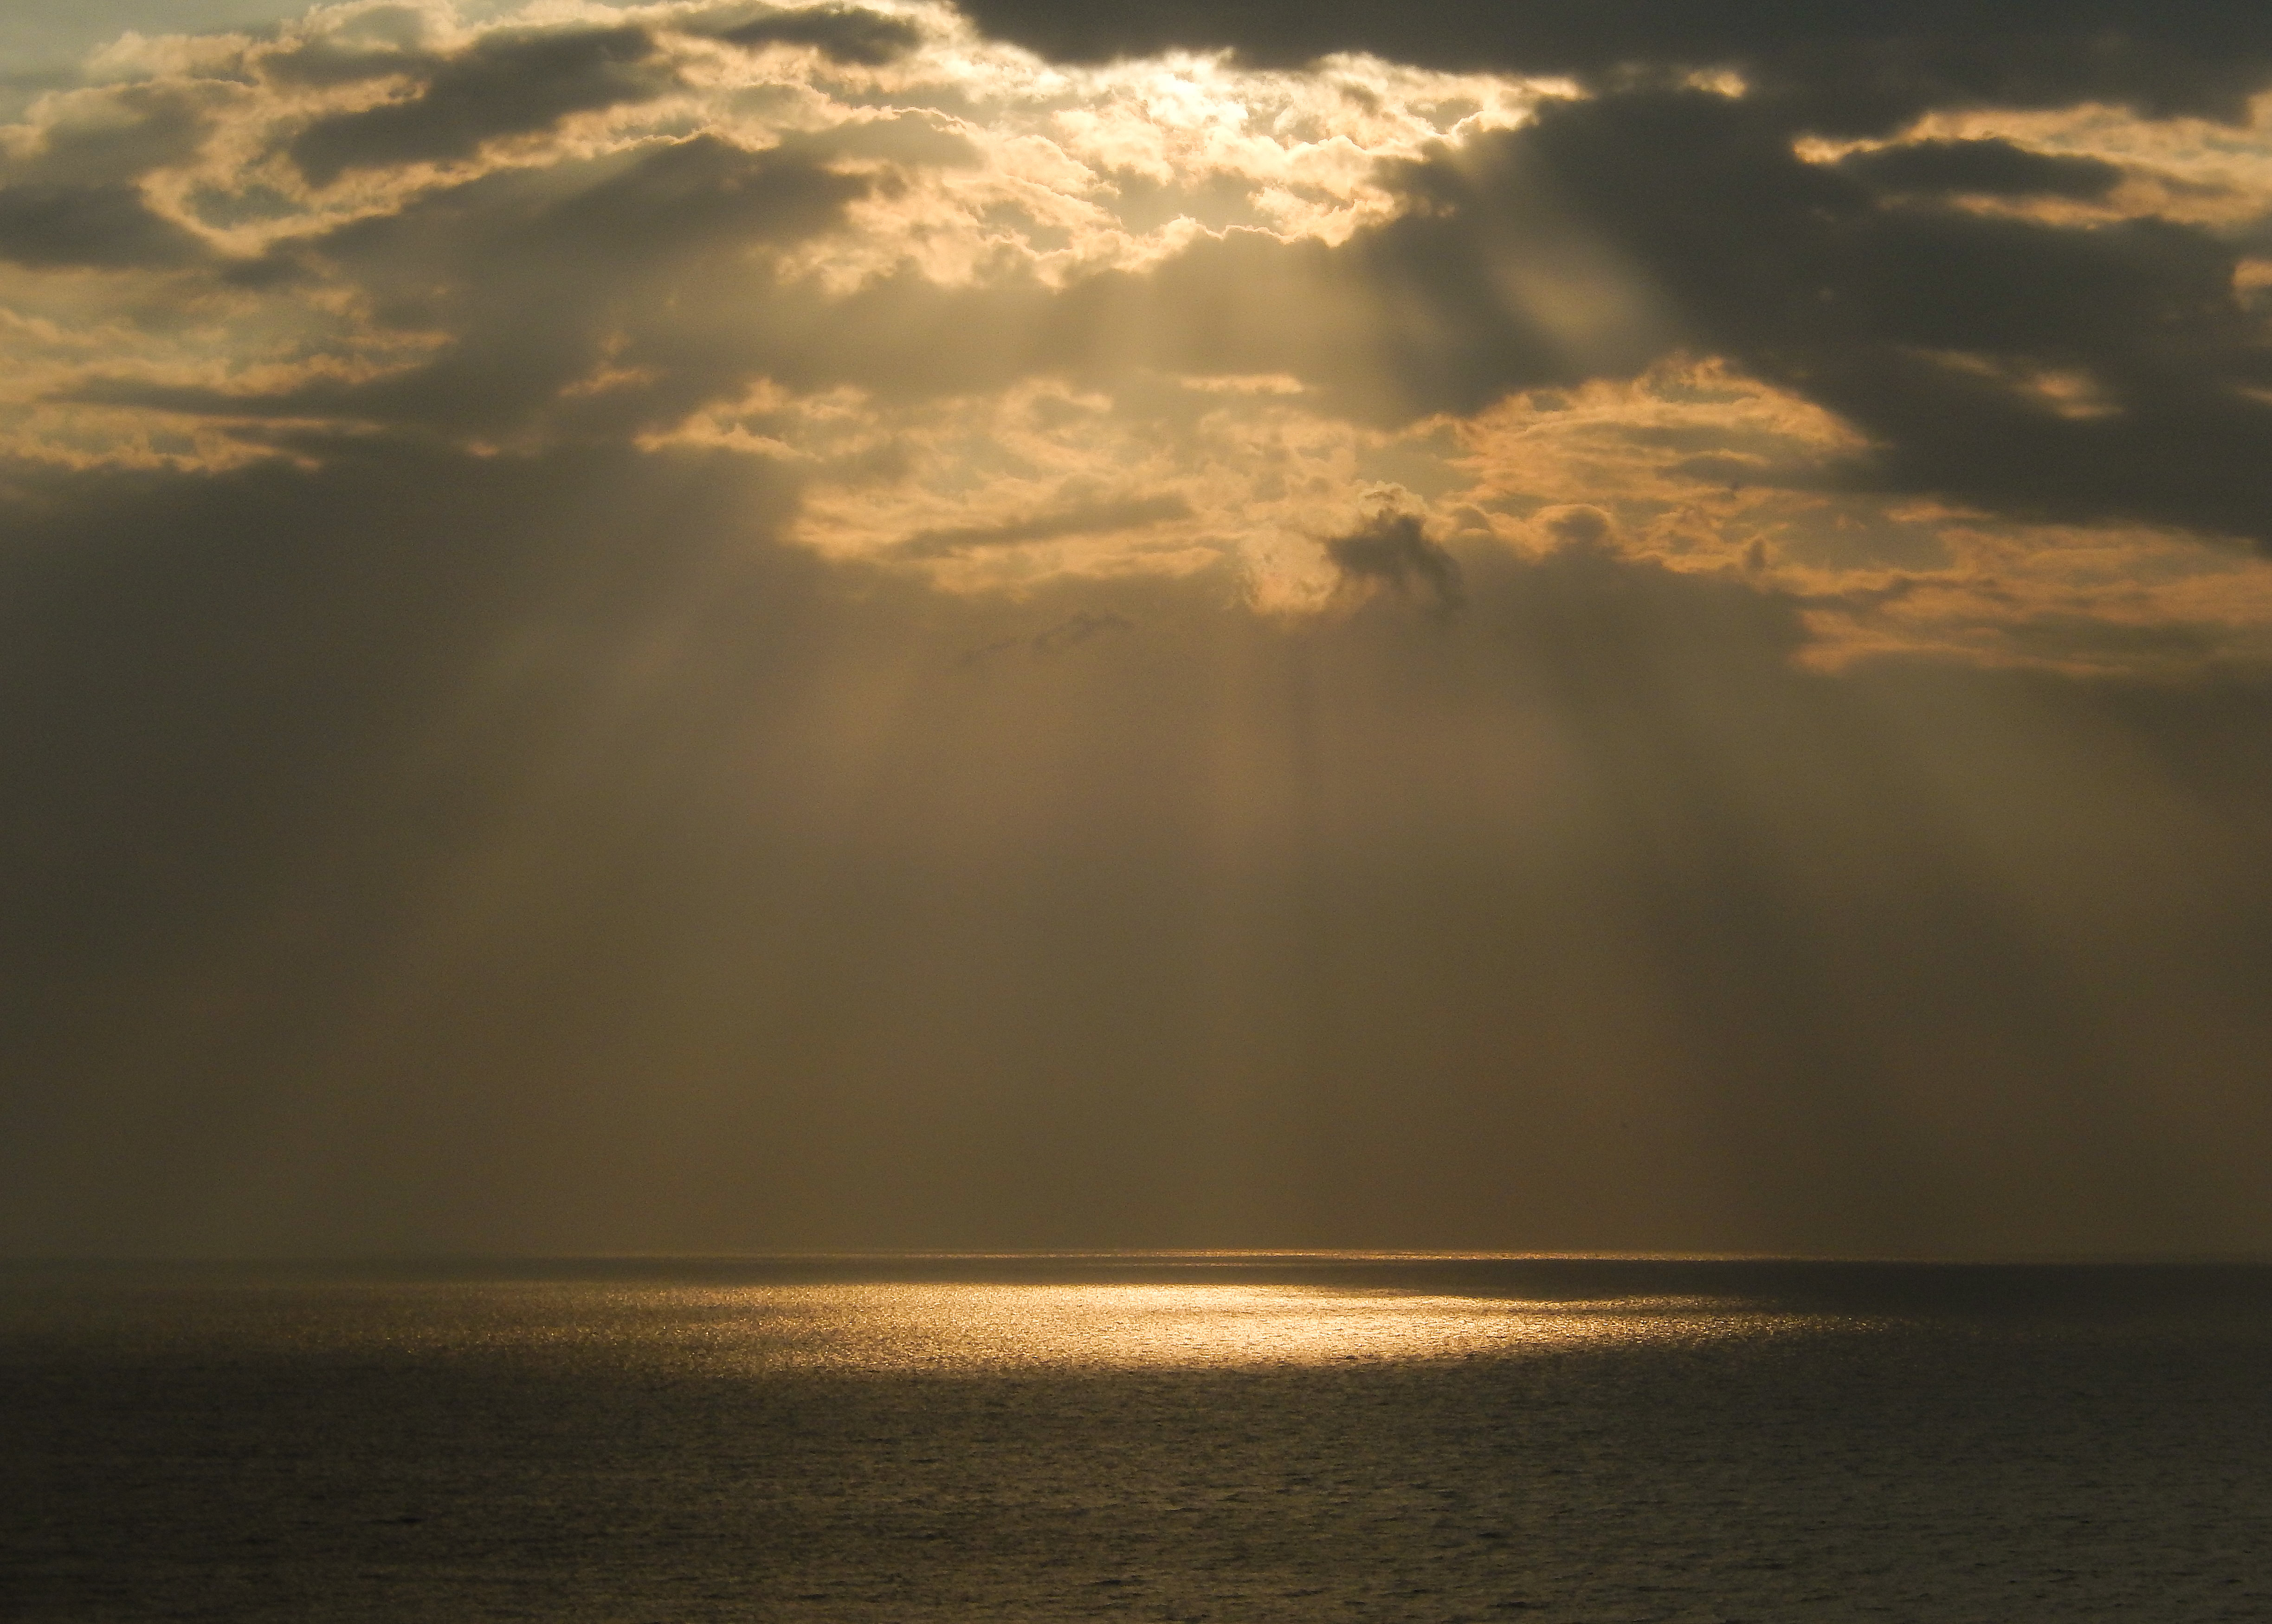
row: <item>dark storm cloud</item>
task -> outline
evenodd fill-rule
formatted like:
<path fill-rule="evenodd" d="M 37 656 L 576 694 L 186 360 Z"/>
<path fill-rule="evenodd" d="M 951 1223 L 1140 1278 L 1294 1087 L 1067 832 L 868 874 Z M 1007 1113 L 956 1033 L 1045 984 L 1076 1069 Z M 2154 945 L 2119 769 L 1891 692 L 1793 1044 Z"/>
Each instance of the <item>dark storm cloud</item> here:
<path fill-rule="evenodd" d="M 1426 593 L 1441 614 L 1456 610 L 1466 600 L 1459 564 L 1445 548 L 1426 535 L 1421 517 L 1412 513 L 1382 512 L 1356 530 L 1324 540 L 1324 550 L 1346 580 L 1383 584 L 1401 593 L 1418 589 Z"/>
<path fill-rule="evenodd" d="M 1525 212 L 1543 189 L 1662 297 L 1682 340 L 1837 412 L 1876 444 L 1846 477 L 1867 487 L 1948 495 L 2008 515 L 2071 520 L 2125 519 L 2272 541 L 2272 462 L 2260 453 L 2272 433 L 2272 406 L 2248 392 L 2272 384 L 2272 342 L 2233 291 L 2238 249 L 2216 232 L 2156 219 L 2070 227 L 1883 198 L 1848 168 L 1801 161 L 1773 110 L 1709 93 L 1675 92 L 1617 95 L 1546 108 L 1532 127 L 1480 140 L 1403 172 L 1414 212 L 1353 248 L 1388 262 L 1389 273 L 1429 294 L 1431 318 L 1444 332 L 1473 332 L 1481 354 L 1506 343 L 1506 303 L 1480 267 L 1451 279 L 1431 267 L 1487 263 L 1494 240 L 1517 242 Z M 1444 408 L 1468 409 L 1495 381 L 1473 374 L 1439 397 Z M 1533 384 L 1536 369 L 1509 365 L 1498 388 Z"/>
<path fill-rule="evenodd" d="M 715 36 L 735 45 L 755 48 L 779 44 L 814 47 L 833 61 L 846 65 L 880 66 L 908 54 L 921 42 L 921 31 L 904 19 L 849 6 L 815 6 L 763 11 L 750 20 L 716 29 Z"/>
<path fill-rule="evenodd" d="M 1046 0 L 973 0 L 964 9 L 989 31 L 1060 59 L 1095 60 L 1170 49 L 1232 48 L 1254 63 L 1293 66 L 1335 51 L 1360 51 L 1445 70 L 1575 75 L 1606 86 L 1670 69 L 1733 68 L 1797 124 L 1858 133 L 1889 130 L 1929 108 L 1975 104 L 2058 107 L 2090 100 L 2127 105 L 2156 116 L 2185 111 L 2234 119 L 2249 94 L 2272 80 L 2272 24 L 2259 8 L 2218 0 L 2020 0 L 1986 11 L 1964 0 L 1870 0 L 1833 6 L 1800 0 L 1532 0 L 1518 4 L 1391 5 L 1378 0 L 1264 0 L 1233 7 L 1177 0 L 1102 7 L 1068 7 Z"/>
<path fill-rule="evenodd" d="M 135 267 L 169 268 L 193 263 L 208 257 L 205 243 L 193 233 L 153 212 L 135 186 L 26 183 L 0 188 L 0 258 L 27 266 L 82 266 L 111 269 Z"/>
<path fill-rule="evenodd" d="M 573 114 L 655 99 L 677 87 L 677 78 L 645 29 L 624 27 L 500 31 L 483 34 L 462 52 L 433 63 L 415 97 L 318 119 L 292 138 L 292 159 L 312 185 L 326 185 L 349 170 L 472 157 L 490 139 L 547 130 Z"/>

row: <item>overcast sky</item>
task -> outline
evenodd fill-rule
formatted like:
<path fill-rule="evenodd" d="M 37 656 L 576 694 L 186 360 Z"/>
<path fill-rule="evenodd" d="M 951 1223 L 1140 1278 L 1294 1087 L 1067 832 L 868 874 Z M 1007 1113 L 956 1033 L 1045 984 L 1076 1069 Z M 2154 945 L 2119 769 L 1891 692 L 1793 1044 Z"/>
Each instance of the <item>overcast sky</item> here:
<path fill-rule="evenodd" d="M 1319 1246 L 2004 1255 L 2272 1251 L 2272 11 L 2236 4 L 1201 4 L 333 5 L 118 3 L 0 24 L 0 1251 L 149 1253 Z"/>

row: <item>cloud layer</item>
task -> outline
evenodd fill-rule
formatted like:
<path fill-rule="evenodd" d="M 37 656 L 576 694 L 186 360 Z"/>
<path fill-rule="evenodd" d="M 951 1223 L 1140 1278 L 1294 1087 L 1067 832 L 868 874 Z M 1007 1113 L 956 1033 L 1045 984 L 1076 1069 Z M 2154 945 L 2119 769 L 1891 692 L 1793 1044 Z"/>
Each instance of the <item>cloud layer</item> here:
<path fill-rule="evenodd" d="M 709 443 L 788 462 L 807 486 L 805 540 L 830 555 L 901 558 L 965 591 L 1056 575 L 1234 567 L 1259 604 L 1314 607 L 1334 596 L 1328 537 L 1353 533 L 1384 489 L 1412 505 L 1432 546 L 1536 546 L 1539 512 L 1577 502 L 1614 514 L 1620 546 L 1820 601 L 1813 659 L 1915 652 L 2092 670 L 2165 668 L 2180 644 L 2227 663 L 2263 658 L 2272 361 L 2265 336 L 2263 41 L 2230 15 L 2013 13 L 1992 37 L 1944 31 L 1928 6 L 1797 19 L 1777 10 L 1525 8 L 1519 30 L 1355 11 L 1116 11 L 1105 21 L 981 7 L 977 23 L 1063 58 L 1042 63 L 944 10 L 663 6 L 464 26 L 444 11 L 364 4 L 318 11 L 260 35 L 146 41 L 107 54 L 96 83 L 49 93 L 9 135 L 0 214 L 15 360 L 10 445 L 34 459 L 212 467 L 381 432 L 437 436 L 462 446 Z M 2094 622 L 2116 634 L 2089 652 L 2060 629 Z"/>

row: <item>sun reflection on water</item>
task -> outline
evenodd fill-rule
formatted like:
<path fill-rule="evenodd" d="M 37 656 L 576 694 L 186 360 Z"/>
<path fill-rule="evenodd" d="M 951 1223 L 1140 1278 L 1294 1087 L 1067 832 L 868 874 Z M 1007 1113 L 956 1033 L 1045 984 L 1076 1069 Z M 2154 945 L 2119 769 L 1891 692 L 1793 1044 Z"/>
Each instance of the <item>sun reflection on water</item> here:
<path fill-rule="evenodd" d="M 1430 1360 L 1549 1351 L 1583 1345 L 1685 1342 L 1769 1332 L 1793 1316 L 1741 1312 L 1696 1299 L 1626 1299 L 1592 1302 L 1540 1302 L 1298 1285 L 986 1284 L 841 1285 L 742 1289 L 700 1293 L 712 1314 L 733 1305 L 744 1311 L 714 1319 L 712 1352 L 755 1367 L 878 1372 L 1310 1367 L 1350 1362 Z"/>

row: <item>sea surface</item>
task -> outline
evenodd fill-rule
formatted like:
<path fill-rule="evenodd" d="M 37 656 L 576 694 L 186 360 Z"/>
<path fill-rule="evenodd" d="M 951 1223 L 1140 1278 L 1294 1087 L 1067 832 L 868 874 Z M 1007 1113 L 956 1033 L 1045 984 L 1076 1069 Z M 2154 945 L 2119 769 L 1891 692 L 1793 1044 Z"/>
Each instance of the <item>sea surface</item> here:
<path fill-rule="evenodd" d="M 1071 1257 L 660 1260 L 318 1267 L 0 1266 L 0 1620 L 2272 1620 L 2272 1270 L 2238 1266 L 1923 1266 L 1708 1261 L 1113 1255 Z"/>

